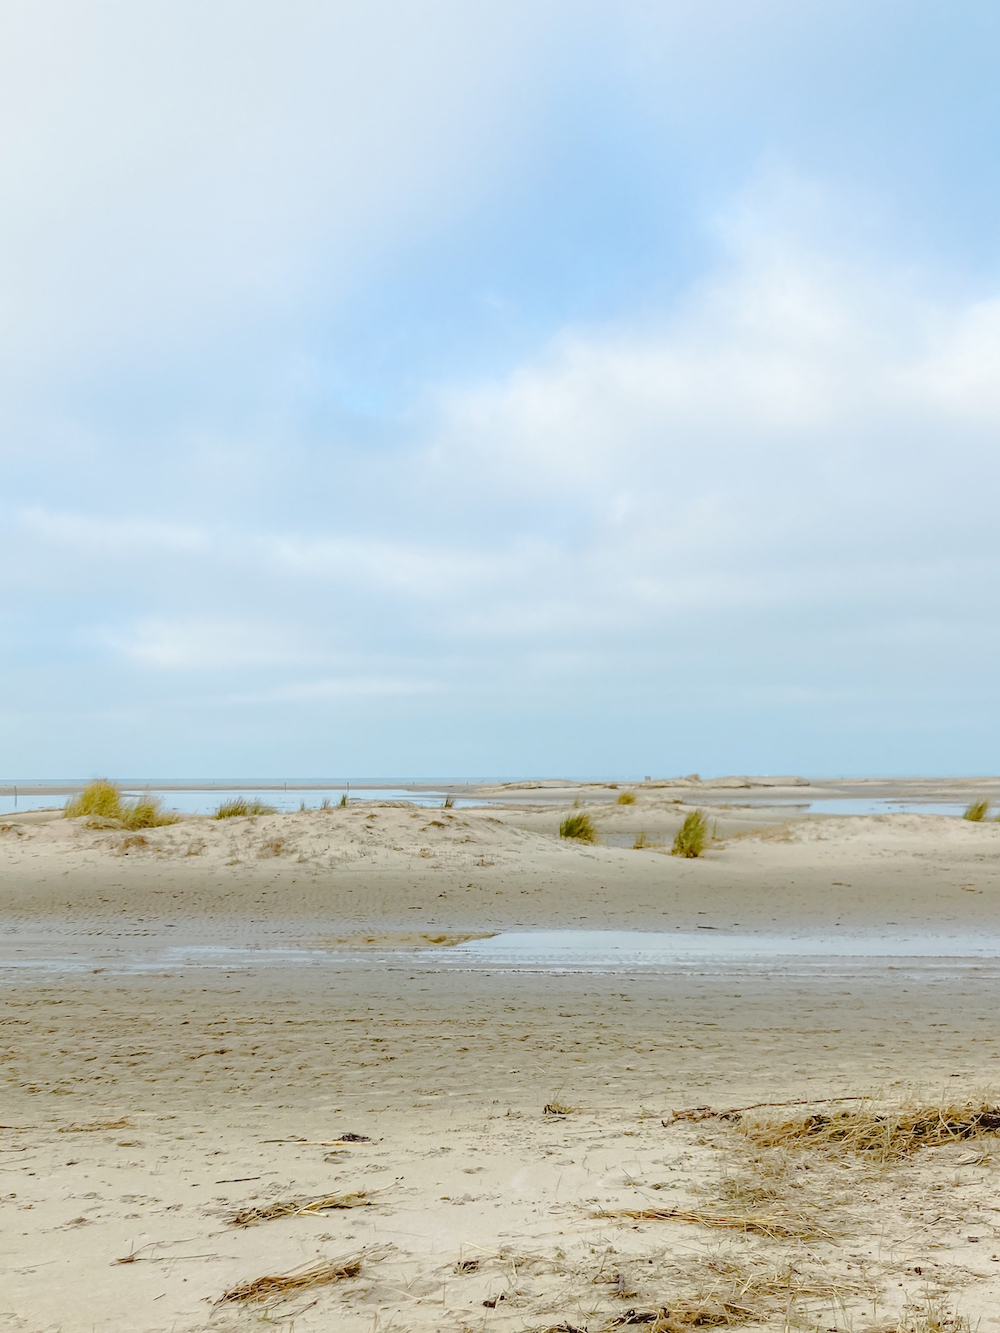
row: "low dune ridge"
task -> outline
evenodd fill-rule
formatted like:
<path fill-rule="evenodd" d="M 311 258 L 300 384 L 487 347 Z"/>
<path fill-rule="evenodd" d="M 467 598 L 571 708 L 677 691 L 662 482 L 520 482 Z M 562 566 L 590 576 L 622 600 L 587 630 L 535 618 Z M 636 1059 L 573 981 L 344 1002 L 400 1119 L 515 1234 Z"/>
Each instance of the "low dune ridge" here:
<path fill-rule="evenodd" d="M 7 822 L 0 827 L 8 847 L 83 856 L 87 854 L 168 858 L 196 856 L 229 866 L 261 859 L 288 858 L 329 869 L 367 860 L 392 868 L 410 864 L 416 859 L 449 859 L 463 865 L 487 852 L 496 857 L 523 857 L 539 853 L 541 837 L 482 812 L 460 812 L 368 803 L 344 808 L 224 818 L 185 816 L 176 823 L 131 834 L 114 826 L 114 821 L 54 818 L 44 823 L 21 825 Z M 545 845 L 547 854 L 567 855 L 567 847 Z"/>
<path fill-rule="evenodd" d="M 411 932 L 415 926 L 463 932 L 540 927 L 687 929 L 702 926 L 753 931 L 871 928 L 902 922 L 930 930 L 944 923 L 976 930 L 993 920 L 1000 886 L 1000 825 L 933 815 L 814 816 L 789 819 L 787 811 L 712 811 L 707 851 L 694 861 L 670 856 L 670 844 L 690 807 L 643 794 L 634 806 L 602 803 L 587 806 L 599 836 L 596 846 L 557 836 L 568 806 L 461 810 L 367 803 L 342 808 L 224 819 L 188 815 L 177 823 L 134 833 L 58 816 L 6 819 L 0 826 L 0 866 L 5 890 L 0 914 L 10 921 L 141 917 L 150 930 L 158 920 L 292 920 L 316 934 Z"/>

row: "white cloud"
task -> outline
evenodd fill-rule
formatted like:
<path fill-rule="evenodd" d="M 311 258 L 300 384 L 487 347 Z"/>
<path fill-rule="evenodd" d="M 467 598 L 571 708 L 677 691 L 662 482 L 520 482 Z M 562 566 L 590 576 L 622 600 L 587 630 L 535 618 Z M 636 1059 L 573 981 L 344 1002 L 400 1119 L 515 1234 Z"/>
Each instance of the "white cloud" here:
<path fill-rule="evenodd" d="M 56 511 L 34 504 L 20 514 L 21 535 L 38 540 L 53 550 L 65 550 L 80 556 L 111 556 L 138 559 L 151 555 L 164 556 L 198 555 L 207 553 L 213 544 L 210 532 L 193 526 L 162 521 L 152 517 L 144 519 L 116 519 L 68 511 Z"/>
<path fill-rule="evenodd" d="M 599 583 L 602 567 L 619 585 L 625 571 L 658 595 L 701 584 L 723 576 L 741 596 L 765 603 L 807 584 L 815 597 L 838 584 L 866 599 L 878 598 L 909 558 L 948 566 L 961 553 L 932 538 L 941 525 L 956 525 L 982 556 L 995 557 L 992 512 L 980 484 L 997 466 L 993 432 L 1000 426 L 1000 302 L 948 304 L 930 299 L 917 279 L 908 284 L 872 268 L 815 257 L 799 246 L 757 243 L 751 236 L 716 277 L 698 287 L 675 315 L 653 327 L 575 330 L 502 381 L 440 395 L 441 427 L 428 461 L 454 500 L 527 494 L 539 514 L 549 504 L 580 539 L 579 567 Z M 961 466 L 944 463 L 957 450 Z"/>
<path fill-rule="evenodd" d="M 239 339 L 249 322 L 280 327 L 290 311 L 343 298 L 368 271 L 458 207 L 467 207 L 531 150 L 523 85 L 542 83 L 533 61 L 553 18 L 518 0 L 493 8 L 440 0 L 411 7 L 378 0 L 364 5 L 219 1 L 208 7 L 185 0 L 136 6 L 111 0 L 46 0 L 45 4 L 8 6 L 0 22 L 0 167 L 6 203 L 0 221 L 0 348 L 9 369 L 50 378 L 65 361 L 75 372 L 108 356 L 132 359 L 143 351 L 198 345 L 217 353 L 219 336 Z"/>
<path fill-rule="evenodd" d="M 152 618 L 140 620 L 127 637 L 109 636 L 110 642 L 116 650 L 139 666 L 165 671 L 214 672 L 255 667 L 288 667 L 305 665 L 316 662 L 316 654 L 303 643 L 300 628 L 281 624 L 233 619 L 224 613 L 217 617 L 198 616 L 183 620 Z"/>
<path fill-rule="evenodd" d="M 284 703 L 321 703 L 330 701 L 374 699 L 433 694 L 440 691 L 441 686 L 434 683 L 415 679 L 387 678 L 374 674 L 325 678 L 291 683 L 270 689 L 223 696 L 213 696 L 209 703 L 231 707 L 244 707 L 248 705 Z"/>
<path fill-rule="evenodd" d="M 425 445 L 415 441 L 388 473 L 376 457 L 351 483 L 380 496 L 363 533 L 320 531 L 314 518 L 299 531 L 242 530 L 236 522 L 102 517 L 32 508 L 21 529 L 42 550 L 111 555 L 147 577 L 160 566 L 157 596 L 165 599 L 172 571 L 185 570 L 184 590 L 119 643 L 136 664 L 189 671 L 329 662 L 334 651 L 364 651 L 373 634 L 401 646 L 416 634 L 429 661 L 504 643 L 514 652 L 548 651 L 563 635 L 578 648 L 608 632 L 629 640 L 673 642 L 681 616 L 702 626 L 714 615 L 875 614 L 892 623 L 942 607 L 950 617 L 978 615 L 972 589 L 997 573 L 995 522 L 988 480 L 998 467 L 994 433 L 1000 426 L 1000 302 L 933 301 L 921 283 L 817 255 L 785 235 L 778 245 L 747 223 L 732 235 L 730 257 L 667 320 L 568 331 L 505 378 L 436 392 Z M 282 607 L 280 624 L 259 620 L 262 596 Z"/>

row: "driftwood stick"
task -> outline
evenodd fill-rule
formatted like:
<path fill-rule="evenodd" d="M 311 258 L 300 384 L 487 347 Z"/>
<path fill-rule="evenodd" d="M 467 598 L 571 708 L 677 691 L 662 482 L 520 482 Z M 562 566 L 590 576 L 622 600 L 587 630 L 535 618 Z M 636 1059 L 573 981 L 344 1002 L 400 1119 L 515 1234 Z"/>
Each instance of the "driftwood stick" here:
<path fill-rule="evenodd" d="M 867 1100 L 856 1095 L 828 1098 L 809 1098 L 778 1102 L 765 1101 L 738 1107 L 715 1110 L 709 1106 L 700 1106 L 673 1112 L 672 1121 L 661 1120 L 661 1124 L 667 1128 L 680 1121 L 699 1121 L 712 1118 L 729 1119 L 737 1117 L 744 1112 L 754 1109 L 829 1104 L 850 1101 Z"/>

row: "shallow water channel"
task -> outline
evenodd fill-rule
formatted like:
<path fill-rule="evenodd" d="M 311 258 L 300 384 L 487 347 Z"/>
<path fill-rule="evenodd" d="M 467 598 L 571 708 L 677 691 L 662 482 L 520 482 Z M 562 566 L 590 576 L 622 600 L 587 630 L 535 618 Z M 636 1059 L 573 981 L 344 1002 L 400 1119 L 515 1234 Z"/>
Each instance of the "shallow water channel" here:
<path fill-rule="evenodd" d="M 949 974 L 1000 967 L 1000 937 L 975 933 L 893 935 L 849 932 L 842 935 L 736 934 L 708 927 L 667 932 L 552 930 L 505 932 L 452 945 L 420 948 L 327 947 L 273 937 L 247 940 L 247 930 L 207 943 L 204 934 L 160 926 L 91 933 L 82 930 L 43 934 L 28 929 L 6 928 L 0 937 L 0 977 L 10 983 L 36 975 L 49 976 L 106 972 L 111 975 L 177 975 L 193 971 L 240 973 L 294 971 L 442 973 L 640 975 L 687 972 L 701 974 L 741 972 L 805 976 L 813 974 L 842 975 L 875 970 Z"/>

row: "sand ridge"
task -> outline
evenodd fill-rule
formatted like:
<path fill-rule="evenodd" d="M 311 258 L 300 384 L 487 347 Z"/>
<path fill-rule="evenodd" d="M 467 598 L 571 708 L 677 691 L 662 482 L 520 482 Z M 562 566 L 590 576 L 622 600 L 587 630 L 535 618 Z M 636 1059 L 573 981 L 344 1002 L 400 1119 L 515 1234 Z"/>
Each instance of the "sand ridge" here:
<path fill-rule="evenodd" d="M 627 845 L 585 845 L 557 837 L 565 809 L 430 810 L 401 806 L 362 806 L 218 821 L 199 816 L 137 834 L 54 817 L 43 823 L 6 820 L 0 829 L 1 920 L 44 928 L 44 924 L 143 921 L 149 930 L 163 923 L 252 921 L 299 922 L 298 937 L 494 931 L 506 928 L 616 926 L 637 929 L 692 929 L 699 925 L 748 931 L 880 928 L 892 923 L 921 928 L 987 929 L 995 922 L 1000 888 L 1000 826 L 927 814 L 775 819 L 769 824 L 719 820 L 718 838 L 697 861 L 669 856 L 670 841 L 684 814 L 674 804 L 645 799 L 634 806 L 602 805 L 591 810 L 600 837 L 629 840 L 643 830 L 655 845 L 638 851 Z"/>

